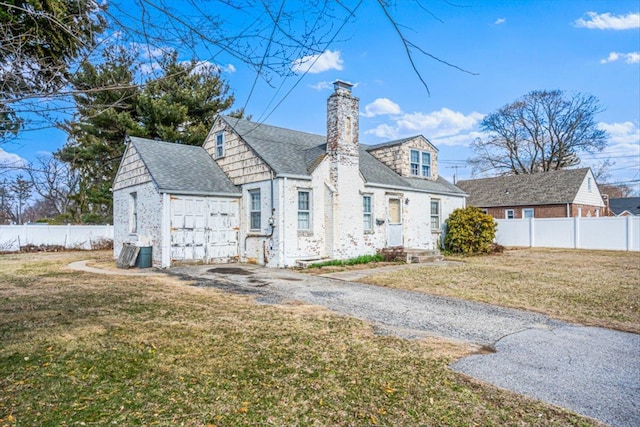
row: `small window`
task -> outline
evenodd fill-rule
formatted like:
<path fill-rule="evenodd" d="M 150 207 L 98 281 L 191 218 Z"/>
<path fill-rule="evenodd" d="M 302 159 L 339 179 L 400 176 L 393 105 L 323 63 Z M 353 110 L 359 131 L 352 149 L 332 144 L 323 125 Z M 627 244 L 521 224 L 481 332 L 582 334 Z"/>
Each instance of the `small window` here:
<path fill-rule="evenodd" d="M 215 157 L 218 158 L 224 157 L 225 150 L 224 143 L 224 133 L 219 131 L 216 135 L 215 153 Z"/>
<path fill-rule="evenodd" d="M 589 176 L 587 181 L 588 187 L 588 192 L 592 192 L 592 180 Z"/>
<path fill-rule="evenodd" d="M 310 191 L 298 191 L 298 230 L 310 230 L 311 226 L 310 211 Z"/>
<path fill-rule="evenodd" d="M 481 209 L 480 209 L 482 213 L 487 214 L 488 214 L 488 209 L 484 208 L 483 208 Z"/>
<path fill-rule="evenodd" d="M 514 210 L 512 209 L 507 209 L 505 212 L 505 218 L 508 219 L 514 219 L 515 217 Z"/>
<path fill-rule="evenodd" d="M 250 198 L 250 230 L 261 230 L 261 197 L 260 190 L 249 190 Z"/>
<path fill-rule="evenodd" d="M 522 217 L 525 218 L 534 218 L 534 209 L 530 208 L 526 208 L 528 209 L 523 209 L 522 213 Z"/>
<path fill-rule="evenodd" d="M 137 209 L 137 192 L 131 192 L 130 195 L 130 233 L 134 234 L 137 233 L 138 226 L 137 225 L 138 216 Z"/>
<path fill-rule="evenodd" d="M 363 223 L 364 231 L 373 231 L 372 205 L 372 195 L 363 195 Z"/>
<path fill-rule="evenodd" d="M 433 230 L 439 230 L 440 228 L 440 200 L 431 200 L 430 216 L 431 220 L 430 223 L 432 231 Z"/>
<path fill-rule="evenodd" d="M 431 155 L 429 152 L 414 150 L 410 150 L 410 171 L 411 175 L 425 177 L 431 177 Z"/>

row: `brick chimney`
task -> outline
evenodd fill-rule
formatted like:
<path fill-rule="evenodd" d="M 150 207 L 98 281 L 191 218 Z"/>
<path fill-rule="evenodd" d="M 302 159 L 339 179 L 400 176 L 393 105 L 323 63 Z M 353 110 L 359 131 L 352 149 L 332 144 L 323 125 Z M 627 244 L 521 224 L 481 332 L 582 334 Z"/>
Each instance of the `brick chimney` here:
<path fill-rule="evenodd" d="M 359 128 L 358 120 L 359 106 L 359 99 L 352 96 L 351 91 L 353 84 L 343 81 L 338 80 L 334 82 L 334 93 L 328 98 L 327 107 L 327 152 L 329 155 L 340 154 L 354 156 L 358 157 Z"/>
<path fill-rule="evenodd" d="M 364 187 L 359 168 L 359 127 L 358 122 L 359 100 L 351 95 L 352 84 L 342 81 L 335 81 L 334 86 L 334 91 L 329 97 L 327 103 L 327 153 L 329 160 L 329 181 L 331 185 L 330 202 L 325 204 L 325 217 L 329 219 L 326 225 L 326 241 L 328 256 L 337 259 L 348 259 L 362 254 L 363 240 L 362 191 Z"/>

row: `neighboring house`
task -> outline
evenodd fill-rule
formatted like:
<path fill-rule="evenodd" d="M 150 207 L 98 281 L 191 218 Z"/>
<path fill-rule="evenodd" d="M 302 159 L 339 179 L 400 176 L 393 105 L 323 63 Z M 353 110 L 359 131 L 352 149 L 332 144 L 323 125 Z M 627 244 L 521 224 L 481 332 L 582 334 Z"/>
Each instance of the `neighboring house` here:
<path fill-rule="evenodd" d="M 359 144 L 358 99 L 352 96 L 350 84 L 338 81 L 334 85 L 334 92 L 328 99 L 326 137 L 219 115 L 202 147 L 195 147 L 131 138 L 114 182 L 114 252 L 117 257 L 125 242 L 152 245 L 153 265 L 164 267 L 183 261 L 220 262 L 237 260 L 275 267 L 291 267 L 304 260 L 345 259 L 375 252 L 386 247 L 438 249 L 443 222 L 454 209 L 465 206 L 465 193 L 438 175 L 437 150 L 426 138 L 420 136 L 368 147 Z"/>
<path fill-rule="evenodd" d="M 495 218 L 506 219 L 535 217 L 536 218 L 605 216 L 606 215 L 604 202 L 590 168 L 562 170 L 527 174 L 502 176 L 498 177 L 459 181 L 456 185 L 468 194 L 467 205 L 478 207 Z"/>
<path fill-rule="evenodd" d="M 640 197 L 628 197 L 626 198 L 613 198 L 609 199 L 609 208 L 612 214 L 616 216 L 640 216 Z"/>

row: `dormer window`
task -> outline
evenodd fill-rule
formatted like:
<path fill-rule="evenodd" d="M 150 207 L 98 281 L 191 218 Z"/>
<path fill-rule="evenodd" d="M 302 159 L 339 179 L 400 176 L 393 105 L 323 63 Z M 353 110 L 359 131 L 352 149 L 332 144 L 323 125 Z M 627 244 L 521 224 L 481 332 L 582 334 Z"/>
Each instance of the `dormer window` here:
<path fill-rule="evenodd" d="M 431 177 L 431 155 L 429 152 L 416 150 L 411 150 L 410 153 L 411 158 L 410 165 L 410 172 L 412 176 L 427 177 Z"/>

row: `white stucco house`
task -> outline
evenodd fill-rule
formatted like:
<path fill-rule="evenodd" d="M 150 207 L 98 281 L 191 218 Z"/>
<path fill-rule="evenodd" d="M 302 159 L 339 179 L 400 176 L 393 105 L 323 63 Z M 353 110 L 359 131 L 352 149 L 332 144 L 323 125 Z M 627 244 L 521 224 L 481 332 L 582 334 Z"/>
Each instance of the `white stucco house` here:
<path fill-rule="evenodd" d="M 358 98 L 351 95 L 352 84 L 336 81 L 327 106 L 327 136 L 322 136 L 219 115 L 201 148 L 131 137 L 113 184 L 114 210 L 114 256 L 118 256 L 124 243 L 140 243 L 152 246 L 153 266 L 168 267 L 179 262 L 252 262 L 272 267 L 291 267 L 302 261 L 328 259 L 348 259 L 389 247 L 437 249 L 441 238 L 441 227 L 450 212 L 465 205 L 465 193 L 438 175 L 437 150 L 423 135 L 373 146 L 359 145 Z"/>

